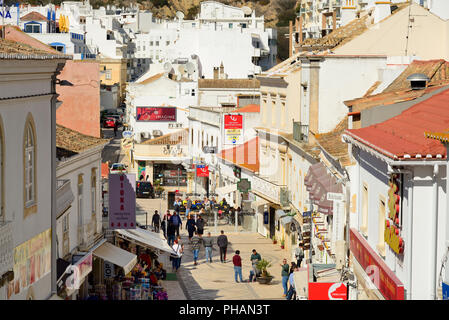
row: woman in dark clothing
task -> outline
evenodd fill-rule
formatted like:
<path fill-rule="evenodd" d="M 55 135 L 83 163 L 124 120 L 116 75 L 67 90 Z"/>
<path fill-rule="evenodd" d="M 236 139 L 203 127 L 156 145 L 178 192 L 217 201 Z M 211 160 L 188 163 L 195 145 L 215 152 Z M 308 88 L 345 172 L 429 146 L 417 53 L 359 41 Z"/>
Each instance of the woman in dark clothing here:
<path fill-rule="evenodd" d="M 170 221 L 168 222 L 167 231 L 168 245 L 171 246 L 174 244 L 175 237 L 176 233 L 176 229 L 172 222 Z"/>
<path fill-rule="evenodd" d="M 196 224 L 193 216 L 191 215 L 187 221 L 186 224 L 186 228 L 188 232 L 189 238 L 189 242 L 193 236 L 194 231 L 195 233 L 196 228 Z"/>

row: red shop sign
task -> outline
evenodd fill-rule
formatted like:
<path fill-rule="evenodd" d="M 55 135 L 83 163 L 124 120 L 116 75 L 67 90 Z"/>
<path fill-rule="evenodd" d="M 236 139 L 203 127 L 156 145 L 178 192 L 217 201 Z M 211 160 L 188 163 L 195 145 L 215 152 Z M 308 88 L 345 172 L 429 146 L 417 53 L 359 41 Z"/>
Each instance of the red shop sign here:
<path fill-rule="evenodd" d="M 308 300 L 347 300 L 347 287 L 344 283 L 338 282 L 340 283 L 327 283 L 313 282 L 309 282 L 308 287 Z"/>
<path fill-rule="evenodd" d="M 202 166 L 197 166 L 197 177 L 209 177 L 209 171 L 208 166 L 204 166 L 206 165 Z"/>
<path fill-rule="evenodd" d="M 388 267 L 385 263 L 375 252 L 369 245 L 367 241 L 361 236 L 357 230 L 352 228 L 350 231 L 350 250 L 356 259 L 377 288 L 387 300 L 404 300 L 404 286 L 394 273 Z"/>
<path fill-rule="evenodd" d="M 243 129 L 243 116 L 241 115 L 224 115 L 224 129 Z"/>

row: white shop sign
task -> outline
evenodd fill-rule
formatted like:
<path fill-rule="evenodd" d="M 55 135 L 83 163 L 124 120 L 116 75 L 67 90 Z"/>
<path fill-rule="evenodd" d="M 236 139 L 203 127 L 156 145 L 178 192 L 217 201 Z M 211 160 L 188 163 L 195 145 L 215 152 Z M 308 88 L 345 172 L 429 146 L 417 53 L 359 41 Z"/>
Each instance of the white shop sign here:
<path fill-rule="evenodd" d="M 280 187 L 273 184 L 268 181 L 267 181 L 256 176 L 255 175 L 252 179 L 252 190 L 256 191 L 272 200 L 273 202 L 278 203 L 280 202 Z"/>
<path fill-rule="evenodd" d="M 104 261 L 104 277 L 107 278 L 113 278 L 115 276 L 114 269 L 114 264 L 108 261 Z"/>

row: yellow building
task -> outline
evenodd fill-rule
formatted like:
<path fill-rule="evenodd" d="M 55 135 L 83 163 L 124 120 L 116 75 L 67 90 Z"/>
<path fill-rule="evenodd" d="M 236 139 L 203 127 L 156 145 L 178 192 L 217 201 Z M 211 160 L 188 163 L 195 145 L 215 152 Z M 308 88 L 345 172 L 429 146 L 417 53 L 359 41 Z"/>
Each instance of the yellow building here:
<path fill-rule="evenodd" d="M 100 55 L 97 59 L 99 63 L 100 67 L 100 78 L 101 84 L 106 85 L 110 85 L 119 84 L 120 89 L 119 92 L 119 98 L 120 102 L 123 102 L 125 98 L 125 91 L 127 79 L 127 59 L 114 59 L 103 57 Z"/>

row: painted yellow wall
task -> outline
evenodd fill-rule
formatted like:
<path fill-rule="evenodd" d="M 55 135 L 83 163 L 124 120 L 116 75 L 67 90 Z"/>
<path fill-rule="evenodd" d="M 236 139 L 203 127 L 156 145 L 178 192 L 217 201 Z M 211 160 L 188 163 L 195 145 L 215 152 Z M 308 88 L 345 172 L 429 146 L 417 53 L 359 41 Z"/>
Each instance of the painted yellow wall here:
<path fill-rule="evenodd" d="M 102 84 L 109 85 L 113 85 L 119 82 L 120 88 L 120 98 L 123 102 L 125 95 L 125 91 L 127 79 L 127 63 L 126 59 L 100 59 L 99 62 L 100 67 L 100 71 L 104 71 L 104 73 L 100 74 L 100 80 Z M 106 79 L 107 75 L 107 70 L 111 70 L 111 79 Z"/>

